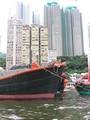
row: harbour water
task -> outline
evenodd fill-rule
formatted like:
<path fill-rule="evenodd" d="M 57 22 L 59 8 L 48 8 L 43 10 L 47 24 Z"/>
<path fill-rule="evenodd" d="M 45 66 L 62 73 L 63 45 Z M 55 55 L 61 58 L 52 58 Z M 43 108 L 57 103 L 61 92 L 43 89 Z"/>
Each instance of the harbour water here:
<path fill-rule="evenodd" d="M 0 120 L 87 120 L 87 113 L 89 113 L 90 111 L 90 97 L 82 97 L 77 93 L 75 89 L 72 90 L 66 91 L 65 90 L 64 96 L 63 98 L 57 97 L 56 99 L 52 100 L 41 100 L 35 101 L 37 100 L 31 101 L 0 101 Z"/>

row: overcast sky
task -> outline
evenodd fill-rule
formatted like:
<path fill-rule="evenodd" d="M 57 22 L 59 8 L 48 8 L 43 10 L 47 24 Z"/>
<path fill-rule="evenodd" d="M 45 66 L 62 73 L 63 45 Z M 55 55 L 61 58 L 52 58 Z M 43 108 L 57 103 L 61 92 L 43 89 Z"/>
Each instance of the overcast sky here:
<path fill-rule="evenodd" d="M 33 5 L 33 9 L 37 7 L 40 8 L 40 7 L 42 3 L 44 4 L 48 1 L 56 1 L 61 4 L 59 5 L 61 6 L 67 6 L 76 5 L 80 10 L 82 14 L 83 22 L 84 37 L 85 51 L 87 54 L 88 40 L 87 31 L 88 27 L 87 29 L 87 24 L 90 18 L 90 0 L 21 0 L 25 3 L 30 3 L 31 5 L 32 7 Z M 0 4 L 0 29 L 1 41 L 0 45 L 1 43 L 0 47 L 1 45 L 0 51 L 4 52 L 4 53 L 6 52 L 7 36 L 7 23 L 8 17 L 9 17 L 15 14 L 15 5 L 16 1 L 22 1 L 20 0 L 0 0 L 1 1 Z"/>

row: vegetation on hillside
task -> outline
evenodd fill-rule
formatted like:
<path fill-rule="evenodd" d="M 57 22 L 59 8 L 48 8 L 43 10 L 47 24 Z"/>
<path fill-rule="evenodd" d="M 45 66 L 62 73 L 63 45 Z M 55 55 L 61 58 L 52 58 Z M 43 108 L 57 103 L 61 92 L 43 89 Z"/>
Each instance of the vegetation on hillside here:
<path fill-rule="evenodd" d="M 6 64 L 6 58 L 0 58 L 0 67 L 3 67 L 5 70 Z"/>
<path fill-rule="evenodd" d="M 67 64 L 66 71 L 69 73 L 78 73 L 87 72 L 88 68 L 88 66 L 87 62 L 88 64 L 87 60 L 87 56 L 69 56 L 71 57 L 67 56 L 60 56 L 62 57 L 57 57 L 57 59 L 61 59 L 61 60 L 66 62 Z M 6 57 L 4 54 L 0 59 L 0 67 L 1 67 L 5 68 L 6 66 Z"/>
<path fill-rule="evenodd" d="M 0 67 L 1 67 L 5 68 L 6 66 L 6 55 L 0 52 Z"/>
<path fill-rule="evenodd" d="M 63 57 L 57 57 L 57 59 L 61 59 L 62 61 L 66 61 L 67 65 L 66 70 L 68 71 L 66 72 L 73 73 L 78 73 L 87 72 L 88 68 L 87 56 L 69 56 L 71 57 L 65 56 L 61 56 Z"/>

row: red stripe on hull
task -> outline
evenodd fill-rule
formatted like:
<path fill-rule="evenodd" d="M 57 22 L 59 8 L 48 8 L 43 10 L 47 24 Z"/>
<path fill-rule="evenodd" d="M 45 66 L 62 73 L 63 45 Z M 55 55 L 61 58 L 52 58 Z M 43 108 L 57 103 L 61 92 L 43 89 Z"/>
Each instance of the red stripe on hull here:
<path fill-rule="evenodd" d="M 44 93 L 42 94 L 34 94 L 20 95 L 0 95 L 0 100 L 28 100 L 41 99 L 52 99 L 56 96 L 55 95 L 54 93 Z"/>

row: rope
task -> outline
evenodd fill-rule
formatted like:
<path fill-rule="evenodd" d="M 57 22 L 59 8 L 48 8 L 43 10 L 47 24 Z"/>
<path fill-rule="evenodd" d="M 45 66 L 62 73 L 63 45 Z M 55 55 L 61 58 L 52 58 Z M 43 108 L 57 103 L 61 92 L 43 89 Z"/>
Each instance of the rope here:
<path fill-rule="evenodd" d="M 62 80 L 63 79 L 65 78 L 58 75 L 53 72 L 50 71 L 43 67 L 41 68 L 43 69 L 51 74 L 54 74 L 52 75 L 56 76 Z"/>

